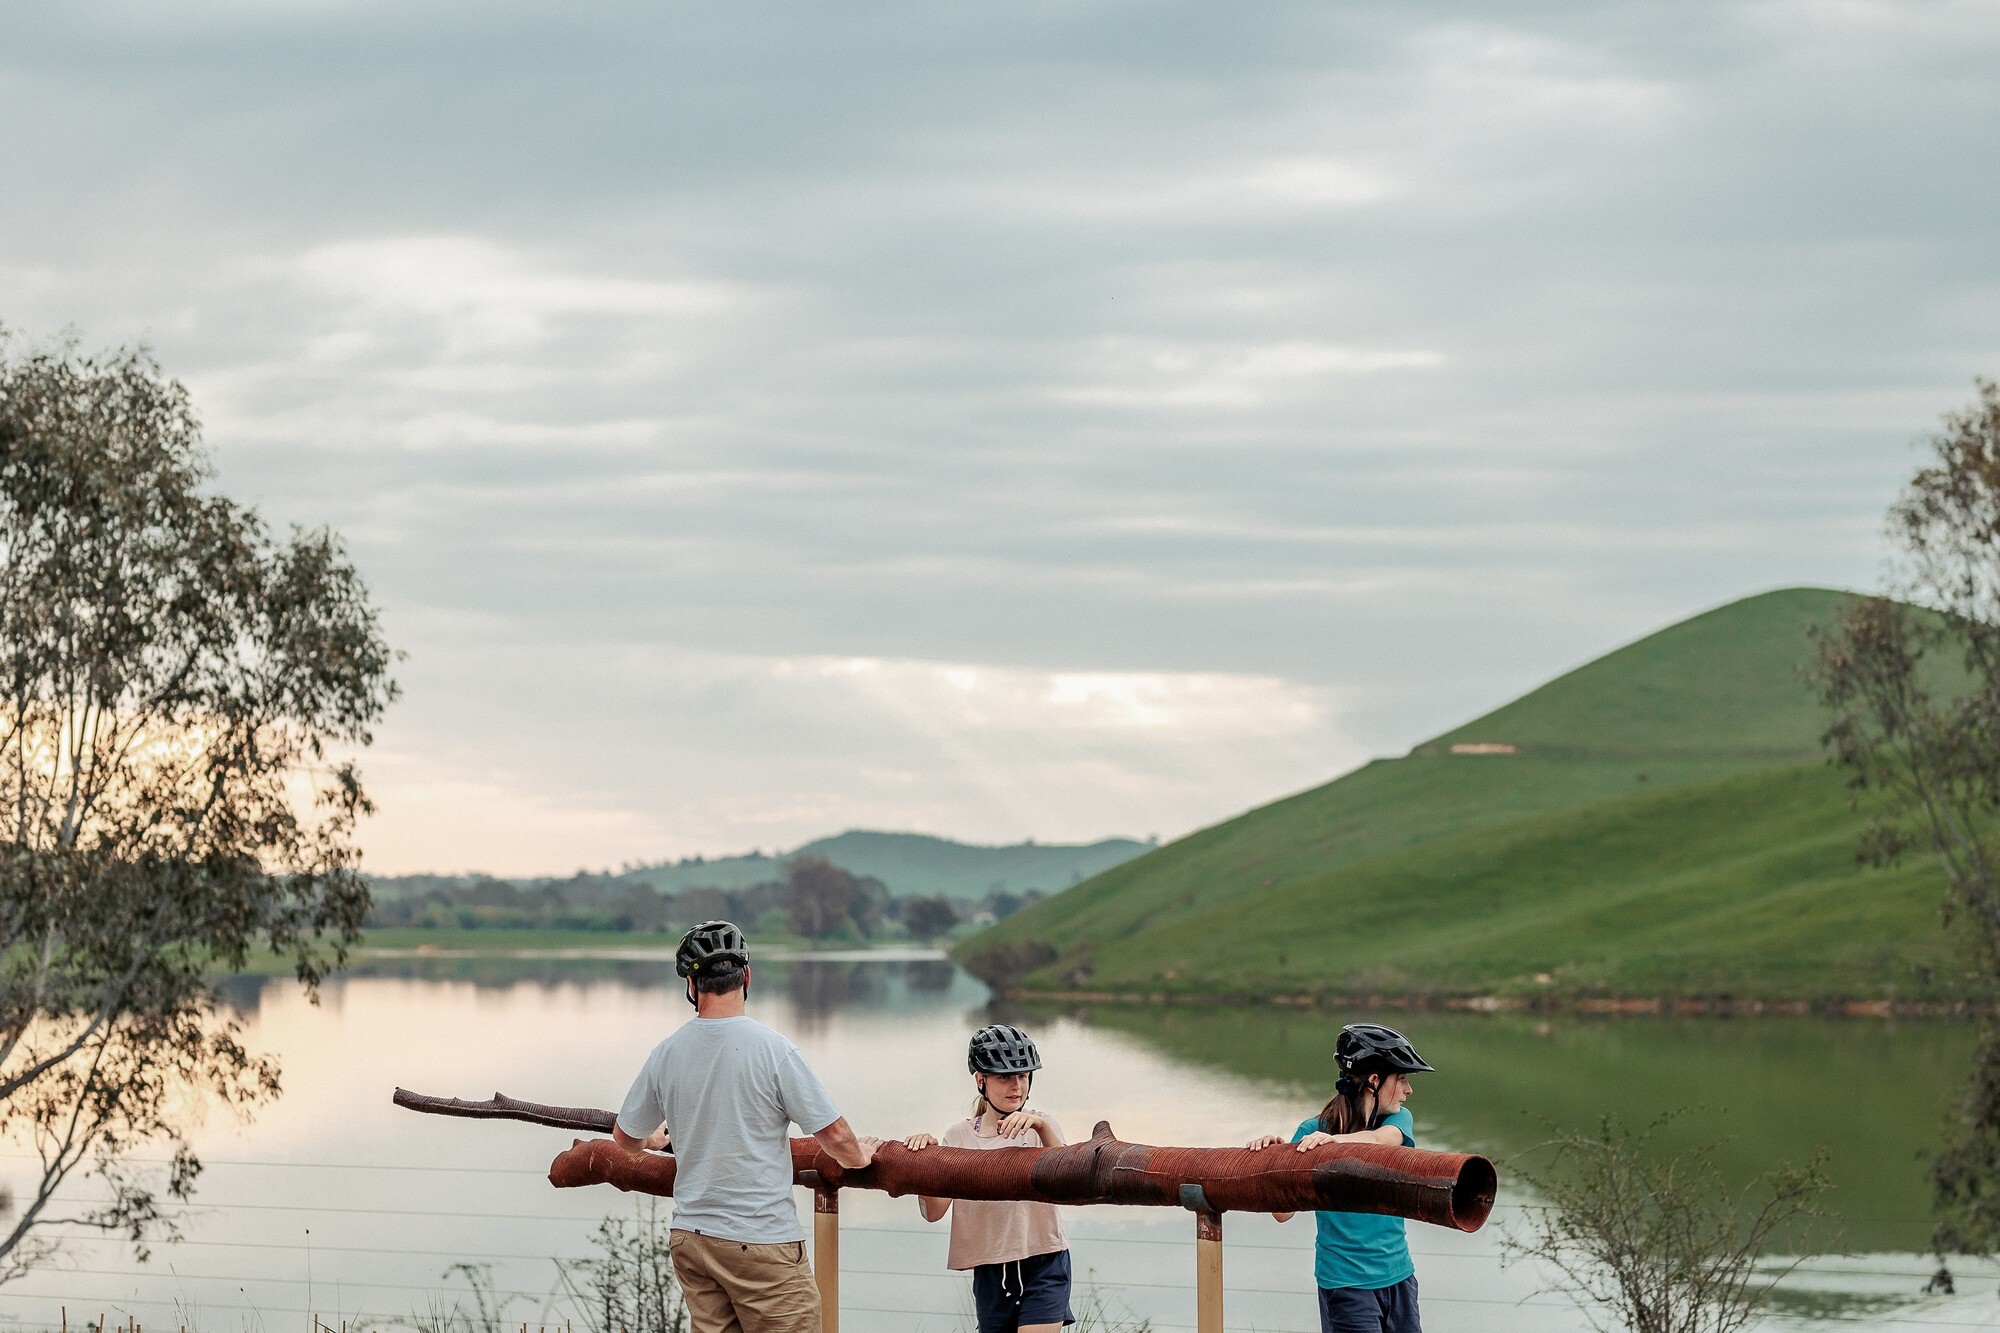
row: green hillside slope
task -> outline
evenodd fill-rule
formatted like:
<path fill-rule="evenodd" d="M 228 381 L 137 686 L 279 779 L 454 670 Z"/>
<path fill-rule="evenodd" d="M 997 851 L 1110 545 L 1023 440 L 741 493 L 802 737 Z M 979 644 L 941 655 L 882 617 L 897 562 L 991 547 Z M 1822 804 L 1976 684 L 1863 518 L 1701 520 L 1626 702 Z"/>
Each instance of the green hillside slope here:
<path fill-rule="evenodd" d="M 1937 924 L 1943 877 L 1931 857 L 1917 856 L 1889 871 L 1861 868 L 1853 855 L 1860 823 L 1839 773 L 1815 761 L 1742 774 L 1464 833 L 1303 881 L 1072 956 L 1029 977 L 1029 985 L 1165 992 L 1271 992 L 1321 995 L 1582 992 L 1652 995 L 1735 995 L 1780 998 L 1943 995 L 1950 985 L 1949 939 Z"/>
<path fill-rule="evenodd" d="M 956 953 L 964 961 L 1000 945 L 1042 942 L 1059 950 L 1121 939 L 1306 878 L 1459 833 L 1645 791 L 1678 786 L 1816 754 L 1823 721 L 1798 671 L 1813 653 L 1807 628 L 1834 621 L 1844 594 L 1824 589 L 1791 589 L 1751 597 L 1681 622 L 1575 670 L 1498 710 L 1391 760 L 1379 760 L 1334 781 L 1260 808 L 1129 861 L 968 939 Z M 1513 745 L 1514 754 L 1451 754 L 1455 743 Z"/>
<path fill-rule="evenodd" d="M 1676 624 L 1589 663 L 1480 718 L 1419 747 L 1419 752 L 1447 752 L 1452 744 L 1490 742 L 1513 744 L 1525 751 L 1556 751 L 1638 756 L 1707 753 L 1775 759 L 1815 756 L 1826 722 L 1823 711 L 1799 673 L 1814 653 L 1810 630 L 1835 623 L 1848 594 L 1822 589 L 1789 589 L 1744 599 Z"/>

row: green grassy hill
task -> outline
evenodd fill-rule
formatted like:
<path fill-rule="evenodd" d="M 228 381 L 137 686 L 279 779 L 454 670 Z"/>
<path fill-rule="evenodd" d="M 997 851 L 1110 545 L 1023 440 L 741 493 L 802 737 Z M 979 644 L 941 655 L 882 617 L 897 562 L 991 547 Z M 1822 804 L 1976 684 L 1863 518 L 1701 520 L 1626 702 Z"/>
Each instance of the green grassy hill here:
<path fill-rule="evenodd" d="M 1045 984 L 1074 984 L 1068 974 L 1086 964 L 1091 987 L 1168 993 L 1265 989 L 1281 994 L 1531 994 L 1536 992 L 1754 996 L 1772 998 L 1939 996 L 1948 992 L 1952 969 L 1949 937 L 1938 927 L 1943 875 L 1928 855 L 1884 871 L 1858 866 L 1854 853 L 1859 823 L 1840 774 L 1821 761 L 1766 769 L 1476 830 L 1347 867 L 1134 936 L 1108 941 L 1035 977 Z"/>
<path fill-rule="evenodd" d="M 1824 589 L 1790 589 L 1745 599 L 1681 622 L 1569 673 L 1500 709 L 1417 747 L 1407 757 L 1376 761 L 1323 786 L 1273 803 L 1124 863 L 972 937 L 956 951 L 963 961 L 999 946 L 1040 944 L 1062 951 L 1132 939 L 1220 907 L 1246 902 L 1290 884 L 1441 839 L 1642 792 L 1678 787 L 1815 755 L 1824 721 L 1799 672 L 1813 652 L 1807 630 L 1834 621 L 1844 594 Z M 1510 745 L 1513 754 L 1452 754 L 1453 744 Z"/>

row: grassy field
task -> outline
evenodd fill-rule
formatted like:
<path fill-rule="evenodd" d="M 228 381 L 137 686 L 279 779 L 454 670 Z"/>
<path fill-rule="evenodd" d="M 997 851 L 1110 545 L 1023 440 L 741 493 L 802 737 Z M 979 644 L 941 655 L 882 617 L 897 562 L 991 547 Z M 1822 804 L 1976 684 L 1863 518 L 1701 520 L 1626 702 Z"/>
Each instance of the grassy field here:
<path fill-rule="evenodd" d="M 1844 594 L 1799 588 L 1746 599 L 1686 621 L 1605 656 L 1416 749 L 1186 837 L 961 941 L 953 955 L 969 960 L 998 944 L 1046 943 L 1063 957 L 1026 978 L 1030 987 L 1239 993 L 1274 988 L 1325 995 L 1414 990 L 1455 994 L 1526 991 L 1787 998 L 1941 995 L 1950 989 L 1949 945 L 1937 927 L 1942 880 L 1925 857 L 1888 872 L 1864 872 L 1852 859 L 1860 824 L 1837 775 L 1816 758 L 1825 721 L 1801 671 L 1814 652 L 1808 629 L 1835 620 Z M 1514 753 L 1451 754 L 1453 744 L 1514 746 Z"/>
<path fill-rule="evenodd" d="M 1835 618 L 1843 593 L 1798 588 L 1749 598 L 1680 623 L 1568 674 L 1397 759 L 1379 760 L 1323 786 L 1274 802 L 1122 864 L 969 939 L 954 952 L 962 958 L 1001 941 L 1044 940 L 1061 949 L 1129 937 L 1314 876 L 1467 831 L 1813 756 L 1825 723 L 1799 671 L 1813 652 L 1807 629 Z M 1461 742 L 1517 745 L 1519 754 L 1451 755 L 1448 747 Z"/>
<path fill-rule="evenodd" d="M 1460 834 L 1299 882 L 1141 934 L 1104 942 L 1088 954 L 1091 988 L 1177 992 L 1269 990 L 1297 994 L 1527 993 L 1881 998 L 1941 998 L 1952 990 L 1951 941 L 1938 925 L 1943 876 L 1926 855 L 1885 871 L 1861 867 L 1853 856 L 1859 824 L 1839 774 L 1819 762 L 1738 775 Z M 1074 956 L 1033 975 L 1031 984 L 1073 987 Z"/>

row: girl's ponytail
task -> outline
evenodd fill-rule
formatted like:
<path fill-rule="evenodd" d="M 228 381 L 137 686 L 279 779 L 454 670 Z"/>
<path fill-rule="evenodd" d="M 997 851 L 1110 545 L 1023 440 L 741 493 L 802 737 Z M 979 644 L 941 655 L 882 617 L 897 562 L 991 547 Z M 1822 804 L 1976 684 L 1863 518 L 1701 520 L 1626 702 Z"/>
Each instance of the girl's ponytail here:
<path fill-rule="evenodd" d="M 1386 1117 L 1377 1109 L 1371 1116 L 1368 1106 L 1370 1089 L 1365 1081 L 1369 1075 L 1358 1072 L 1342 1073 L 1336 1084 L 1336 1091 L 1323 1108 L 1318 1119 L 1319 1132 L 1331 1134 L 1355 1133 L 1378 1128 Z"/>

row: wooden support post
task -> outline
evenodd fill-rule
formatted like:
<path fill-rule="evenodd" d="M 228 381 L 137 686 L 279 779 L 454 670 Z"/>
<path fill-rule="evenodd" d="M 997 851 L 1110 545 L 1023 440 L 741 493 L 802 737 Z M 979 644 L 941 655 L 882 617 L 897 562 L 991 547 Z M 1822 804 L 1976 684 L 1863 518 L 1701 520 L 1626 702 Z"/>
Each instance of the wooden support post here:
<path fill-rule="evenodd" d="M 1223 1310 L 1223 1275 L 1222 1220 L 1220 1212 L 1198 1211 L 1196 1215 L 1197 1317 L 1198 1333 L 1224 1333 Z"/>
<path fill-rule="evenodd" d="M 837 1190 L 820 1185 L 815 1187 L 813 1266 L 821 1300 L 821 1333 L 839 1333 L 839 1214 Z"/>

